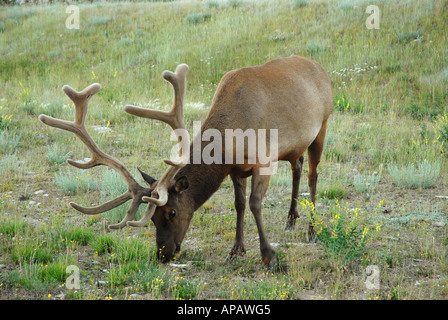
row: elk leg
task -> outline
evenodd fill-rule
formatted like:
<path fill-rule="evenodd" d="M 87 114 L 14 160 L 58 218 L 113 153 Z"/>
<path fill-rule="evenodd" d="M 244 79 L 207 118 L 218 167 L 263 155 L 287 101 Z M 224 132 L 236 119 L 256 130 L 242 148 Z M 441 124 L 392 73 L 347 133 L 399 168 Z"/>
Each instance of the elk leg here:
<path fill-rule="evenodd" d="M 245 254 L 244 241 L 244 216 L 246 204 L 246 188 L 247 180 L 246 178 L 242 178 L 234 174 L 230 174 L 234 185 L 235 201 L 234 203 L 237 214 L 236 229 L 236 233 L 234 245 L 225 261 L 227 262 L 231 262 L 235 260 L 237 256 L 241 256 Z"/>
<path fill-rule="evenodd" d="M 250 208 L 254 216 L 256 223 L 259 235 L 260 247 L 262 257 L 262 261 L 271 268 L 275 269 L 277 266 L 277 262 L 274 253 L 274 251 L 268 241 L 263 227 L 261 208 L 262 210 L 262 201 L 265 194 L 267 190 L 269 183 L 270 175 L 260 175 L 260 171 L 259 168 L 254 168 L 252 171 L 252 176 L 251 193 L 249 201 Z"/>
<path fill-rule="evenodd" d="M 313 142 L 308 148 L 309 170 L 308 179 L 308 183 L 310 191 L 311 201 L 315 207 L 315 199 L 317 187 L 317 180 L 318 178 L 317 167 L 320 161 L 321 156 L 323 148 L 326 131 L 326 121 L 324 121 L 320 130 L 316 138 Z M 310 242 L 314 242 L 317 240 L 315 231 L 311 222 L 310 221 L 308 225 L 307 240 Z"/>
<path fill-rule="evenodd" d="M 298 157 L 300 158 L 290 161 L 291 165 L 292 173 L 292 188 L 291 203 L 287 221 L 286 230 L 290 230 L 294 228 L 296 220 L 299 216 L 297 209 L 297 200 L 299 189 L 299 187 L 304 158 L 303 156 Z"/>

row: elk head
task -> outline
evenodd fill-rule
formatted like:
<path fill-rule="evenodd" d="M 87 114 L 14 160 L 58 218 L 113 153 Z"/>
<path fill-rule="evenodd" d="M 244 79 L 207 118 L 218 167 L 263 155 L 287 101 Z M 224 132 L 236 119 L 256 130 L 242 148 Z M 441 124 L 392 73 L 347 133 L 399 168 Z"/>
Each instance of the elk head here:
<path fill-rule="evenodd" d="M 68 121 L 54 118 L 43 114 L 39 116 L 39 120 L 47 125 L 74 133 L 87 147 L 92 154 L 92 159 L 88 162 L 78 162 L 70 159 L 66 161 L 77 168 L 86 169 L 101 165 L 106 165 L 118 172 L 128 186 L 128 190 L 118 197 L 103 204 L 92 207 L 86 207 L 70 202 L 72 207 L 84 214 L 99 214 L 110 210 L 132 199 L 126 215 L 120 223 L 109 225 L 109 229 L 121 229 L 127 225 L 135 227 L 147 226 L 152 218 L 156 228 L 156 239 L 159 255 L 162 261 L 169 261 L 173 256 L 175 252 L 180 250 L 180 244 L 184 237 L 194 210 L 188 206 L 188 200 L 183 193 L 188 187 L 188 180 L 185 176 L 175 179 L 176 174 L 189 161 L 189 154 L 182 151 L 189 150 L 189 135 L 185 128 L 183 117 L 183 105 L 188 67 L 186 64 L 179 64 L 174 73 L 167 70 L 162 74 L 163 78 L 172 84 L 174 91 L 174 104 L 169 112 L 147 109 L 128 105 L 123 109 L 129 113 L 137 116 L 151 119 L 160 120 L 170 125 L 177 137 L 179 146 L 179 153 L 177 159 L 164 161 L 169 167 L 158 181 L 145 173 L 139 170 L 145 180 L 149 184 L 149 188 L 141 186 L 133 177 L 128 169 L 117 159 L 103 152 L 94 141 L 86 129 L 85 122 L 90 98 L 101 90 L 101 84 L 95 83 L 79 92 L 66 85 L 61 89 L 73 102 L 75 106 L 75 122 Z M 141 220 L 132 222 L 139 207 L 142 203 L 147 203 L 147 208 Z M 175 199 L 170 199 L 172 194 L 176 194 Z"/>

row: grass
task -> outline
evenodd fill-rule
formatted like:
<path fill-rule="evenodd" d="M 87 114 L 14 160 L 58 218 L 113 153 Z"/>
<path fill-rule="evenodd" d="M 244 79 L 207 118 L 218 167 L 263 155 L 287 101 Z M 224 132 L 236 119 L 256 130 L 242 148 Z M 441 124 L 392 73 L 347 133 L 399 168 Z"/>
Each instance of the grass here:
<path fill-rule="evenodd" d="M 281 0 L 247 1 L 80 3 L 80 29 L 65 29 L 65 4 L 0 8 L 0 208 L 0 299 L 386 299 L 447 299 L 447 182 L 447 84 L 446 25 L 448 14 L 446 0 L 379 2 L 381 22 L 378 31 L 365 28 L 365 1 Z M 248 207 L 245 222 L 246 255 L 230 265 L 223 261 L 233 245 L 235 233 L 235 213 L 232 182 L 227 178 L 220 189 L 193 217 L 179 257 L 173 264 L 161 265 L 156 262 L 154 227 L 107 232 L 105 225 L 121 220 L 127 207 L 123 205 L 104 215 L 83 216 L 67 205 L 70 201 L 89 206 L 109 200 L 127 188 L 111 169 L 96 167 L 86 171 L 74 171 L 64 162 L 68 158 L 83 160 L 92 156 L 74 135 L 44 126 L 36 118 L 41 113 L 69 120 L 73 119 L 74 105 L 60 90 L 65 83 L 79 90 L 94 82 L 102 83 L 103 89 L 90 101 L 87 128 L 102 150 L 121 160 L 138 179 L 137 167 L 159 178 L 171 149 L 170 128 L 159 123 L 133 117 L 123 112 L 123 105 L 130 104 L 167 110 L 172 102 L 172 89 L 160 75 L 183 61 L 190 66 L 186 98 L 185 118 L 187 128 L 192 129 L 193 122 L 205 118 L 220 79 L 228 70 L 263 63 L 274 58 L 293 54 L 307 56 L 321 63 L 328 72 L 333 85 L 334 111 L 328 123 L 326 143 L 319 168 L 317 209 L 324 219 L 332 217 L 337 200 L 349 220 L 356 208 L 366 214 L 375 212 L 378 203 L 384 199 L 383 207 L 360 225 L 358 230 L 382 228 L 363 246 L 363 253 L 344 265 L 330 258 L 322 240 L 313 245 L 306 242 L 307 214 L 300 208 L 295 230 L 284 230 L 290 204 L 291 174 L 289 163 L 281 163 L 263 202 L 264 226 L 282 265 L 281 272 L 269 274 L 261 262 L 256 225 Z M 412 164 L 415 172 L 405 171 L 404 177 L 424 177 L 434 184 L 432 188 L 404 188 L 397 185 L 391 172 L 378 170 L 389 165 L 408 170 Z M 74 264 L 80 269 L 80 291 L 65 289 L 66 267 Z M 364 284 L 369 265 L 379 266 L 380 290 L 368 290 Z M 306 154 L 299 191 L 308 200 L 308 162 Z M 422 175 L 418 171 L 423 163 L 437 165 Z M 95 125 L 110 128 L 106 134 L 97 131 Z"/>

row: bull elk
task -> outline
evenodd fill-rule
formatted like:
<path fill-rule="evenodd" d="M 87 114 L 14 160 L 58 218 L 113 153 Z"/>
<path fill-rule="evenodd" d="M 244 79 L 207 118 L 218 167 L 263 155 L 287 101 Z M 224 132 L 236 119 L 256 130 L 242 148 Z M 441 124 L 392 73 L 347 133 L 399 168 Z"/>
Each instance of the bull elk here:
<path fill-rule="evenodd" d="M 138 227 L 147 226 L 152 219 L 156 229 L 156 240 L 160 261 L 169 262 L 179 251 L 194 212 L 217 191 L 224 179 L 229 175 L 234 183 L 235 207 L 237 213 L 235 242 L 228 256 L 230 260 L 245 253 L 243 230 L 243 223 L 246 204 L 246 185 L 248 176 L 252 176 L 249 206 L 254 216 L 258 230 L 262 260 L 267 266 L 275 266 L 277 262 L 264 230 L 261 211 L 263 198 L 268 188 L 270 175 L 260 174 L 263 165 L 258 161 L 239 163 L 193 163 L 193 142 L 190 146 L 189 134 L 184 134 L 183 105 L 185 96 L 187 64 L 179 64 L 174 73 L 166 70 L 162 75 L 174 88 L 174 104 L 169 112 L 154 110 L 127 105 L 124 110 L 132 115 L 164 121 L 173 129 L 177 136 L 180 154 L 176 160 L 164 160 L 169 167 L 158 181 L 140 170 L 149 187 L 142 187 L 120 161 L 102 151 L 90 136 L 84 125 L 90 98 L 102 88 L 97 82 L 78 92 L 66 85 L 62 89 L 75 105 L 75 121 L 71 122 L 42 115 L 38 119 L 47 125 L 72 132 L 85 144 L 92 154 L 90 162 L 67 161 L 71 165 L 85 170 L 98 165 L 106 165 L 117 171 L 127 184 L 129 190 L 116 198 L 98 206 L 86 207 L 70 202 L 73 208 L 85 214 L 100 214 L 133 199 L 121 223 L 109 225 L 109 229 L 120 229 L 127 225 Z M 325 138 L 327 121 L 332 110 L 332 91 L 328 73 L 317 63 L 304 57 L 292 56 L 273 60 L 262 65 L 230 71 L 221 80 L 214 97 L 211 108 L 201 128 L 201 133 L 213 127 L 225 137 L 226 129 L 255 129 L 278 130 L 278 158 L 270 161 L 289 161 L 292 169 L 292 189 L 290 209 L 287 218 L 287 228 L 293 228 L 298 214 L 296 201 L 302 169 L 304 151 L 308 150 L 309 173 L 308 178 L 311 200 L 315 203 L 317 173 Z M 144 203 L 149 203 L 140 221 L 133 221 L 139 206 Z M 307 232 L 309 242 L 314 239 L 315 233 L 310 222 Z M 236 149 L 222 151 L 223 160 L 225 152 L 231 152 L 235 156 Z M 201 149 L 205 148 L 207 143 L 201 140 Z M 243 159 L 248 160 L 247 147 Z"/>

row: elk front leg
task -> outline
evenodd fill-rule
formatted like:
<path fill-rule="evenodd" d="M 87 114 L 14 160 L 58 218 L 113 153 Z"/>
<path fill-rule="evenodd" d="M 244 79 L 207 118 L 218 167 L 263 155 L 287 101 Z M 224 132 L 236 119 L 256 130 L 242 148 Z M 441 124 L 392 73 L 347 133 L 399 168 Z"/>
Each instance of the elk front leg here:
<path fill-rule="evenodd" d="M 239 177 L 234 174 L 230 174 L 234 185 L 235 201 L 234 203 L 237 215 L 236 228 L 236 232 L 235 241 L 233 246 L 226 260 L 227 262 L 231 262 L 235 260 L 237 256 L 241 256 L 245 254 L 244 239 L 244 218 L 246 203 L 246 185 L 247 179 Z"/>
<path fill-rule="evenodd" d="M 291 203 L 287 221 L 286 230 L 290 230 L 294 228 L 296 220 L 299 216 L 297 209 L 297 199 L 299 191 L 299 187 L 304 158 L 302 155 L 298 159 L 291 161 L 292 179 L 292 186 Z"/>
<path fill-rule="evenodd" d="M 270 268 L 275 270 L 277 267 L 277 262 L 275 257 L 275 253 L 268 241 L 263 227 L 261 208 L 262 210 L 262 201 L 265 194 L 267 190 L 269 183 L 270 175 L 260 175 L 260 171 L 258 167 L 253 169 L 252 178 L 251 193 L 249 201 L 250 208 L 254 216 L 259 234 L 260 248 L 261 253 L 262 257 L 262 261 Z"/>

